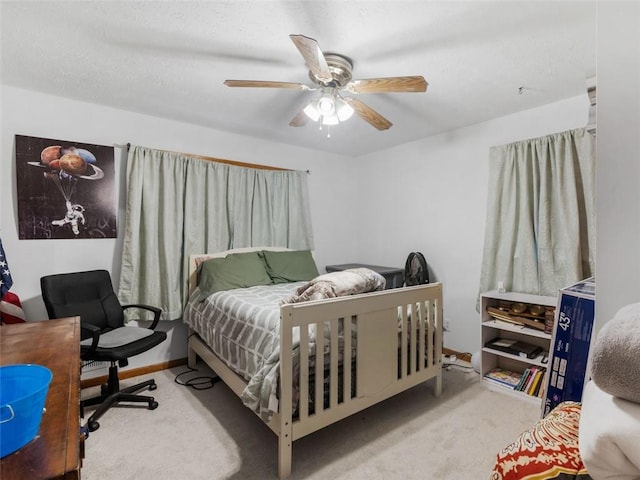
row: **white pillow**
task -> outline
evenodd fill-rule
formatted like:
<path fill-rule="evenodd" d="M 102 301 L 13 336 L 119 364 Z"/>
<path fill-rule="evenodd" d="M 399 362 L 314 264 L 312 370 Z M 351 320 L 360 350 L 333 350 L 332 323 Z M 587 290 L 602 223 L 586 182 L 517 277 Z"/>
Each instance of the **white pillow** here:
<path fill-rule="evenodd" d="M 591 477 L 595 480 L 640 480 L 640 404 L 614 397 L 598 388 L 591 380 L 584 388 L 579 429 L 579 448 L 582 459 Z"/>

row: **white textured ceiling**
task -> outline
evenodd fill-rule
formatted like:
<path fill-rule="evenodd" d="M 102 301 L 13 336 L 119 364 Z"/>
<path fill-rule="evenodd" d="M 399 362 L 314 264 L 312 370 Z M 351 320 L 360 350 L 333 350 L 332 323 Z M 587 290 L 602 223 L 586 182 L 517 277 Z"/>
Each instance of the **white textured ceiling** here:
<path fill-rule="evenodd" d="M 355 156 L 586 93 L 586 79 L 596 75 L 596 7 L 594 2 L 486 1 L 238 1 L 193 1 L 51 1 L 45 2 L 1 1 L 1 79 L 4 84 L 295 145 Z M 310 83 L 304 61 L 289 37 L 293 32 L 315 38 L 323 50 L 342 54 L 354 59 L 354 79 L 421 74 L 430 83 L 426 93 L 392 93 L 357 96 L 393 123 L 391 129 L 379 132 L 356 116 L 332 130 L 330 139 L 313 123 L 295 129 L 287 124 L 313 93 L 282 89 L 232 88 L 222 85 L 225 79 L 265 80 Z"/>

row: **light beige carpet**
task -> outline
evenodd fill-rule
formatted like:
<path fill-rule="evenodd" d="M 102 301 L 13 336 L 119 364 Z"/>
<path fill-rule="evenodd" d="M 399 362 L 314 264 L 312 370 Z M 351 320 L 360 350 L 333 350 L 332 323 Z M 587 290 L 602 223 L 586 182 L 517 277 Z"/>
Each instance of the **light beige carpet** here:
<path fill-rule="evenodd" d="M 487 480 L 497 452 L 538 420 L 540 410 L 536 405 L 488 390 L 481 385 L 477 374 L 453 368 L 443 374 L 443 394 L 438 398 L 433 397 L 433 380 L 424 384 L 293 443 L 293 479 L 366 479 Z M 156 378 L 159 388 L 152 393 L 161 405 L 154 412 L 140 407 L 121 407 L 112 409 L 100 419 L 101 427 L 86 440 L 86 455 L 82 471 L 82 480 L 222 480 L 260 480 L 277 478 L 277 437 L 221 382 L 211 389 L 199 391 L 174 383 L 175 374 L 188 370 L 184 366 L 125 381 L 123 387 L 148 377 Z M 199 371 L 180 378 L 212 374 L 206 366 L 199 364 Z"/>

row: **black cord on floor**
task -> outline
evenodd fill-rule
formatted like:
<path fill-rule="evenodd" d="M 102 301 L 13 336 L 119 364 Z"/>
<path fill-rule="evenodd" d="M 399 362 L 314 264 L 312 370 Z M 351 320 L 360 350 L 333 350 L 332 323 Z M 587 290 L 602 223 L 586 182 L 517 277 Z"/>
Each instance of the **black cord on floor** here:
<path fill-rule="evenodd" d="M 203 390 L 211 388 L 218 382 L 221 380 L 219 376 L 197 376 L 184 380 L 180 379 L 183 375 L 198 371 L 199 370 L 188 367 L 187 366 L 188 370 L 178 373 L 174 379 L 174 382 L 180 385 L 185 386 L 192 388 L 196 390 Z"/>

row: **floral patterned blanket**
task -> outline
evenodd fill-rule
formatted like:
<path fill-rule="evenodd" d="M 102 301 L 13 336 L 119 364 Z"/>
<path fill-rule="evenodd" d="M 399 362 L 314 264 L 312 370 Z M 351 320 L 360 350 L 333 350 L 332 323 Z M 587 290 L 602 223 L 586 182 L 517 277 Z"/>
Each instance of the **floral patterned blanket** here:
<path fill-rule="evenodd" d="M 581 408 L 581 404 L 577 402 L 563 402 L 537 423 L 534 427 L 522 433 L 519 438 L 498 453 L 495 464 L 489 480 L 591 480 L 579 453 L 578 434 Z"/>

